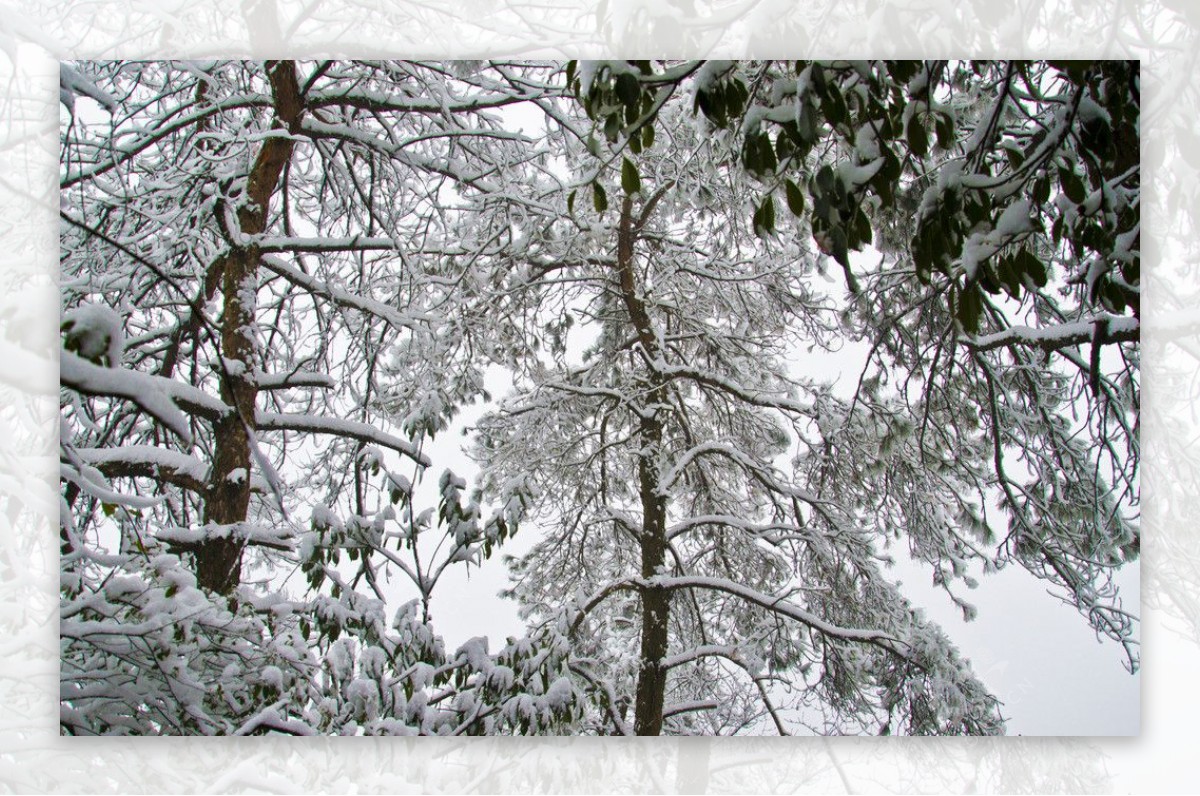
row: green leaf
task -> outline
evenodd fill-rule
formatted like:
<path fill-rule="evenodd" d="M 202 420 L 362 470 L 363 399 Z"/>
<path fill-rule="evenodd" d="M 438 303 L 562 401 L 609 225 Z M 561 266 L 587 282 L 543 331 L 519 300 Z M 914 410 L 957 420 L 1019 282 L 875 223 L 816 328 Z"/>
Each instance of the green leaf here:
<path fill-rule="evenodd" d="M 850 248 L 858 250 L 872 242 L 872 231 L 869 219 L 859 206 L 855 211 L 853 218 L 851 220 L 850 231 L 851 235 Z"/>
<path fill-rule="evenodd" d="M 1013 263 L 1015 269 L 1020 276 L 1028 276 L 1035 286 L 1042 289 L 1048 282 L 1048 276 L 1045 266 L 1042 261 L 1026 249 L 1022 248 L 1015 256 Z"/>
<path fill-rule="evenodd" d="M 922 284 L 929 284 L 933 268 L 932 257 L 929 248 L 928 237 L 923 226 L 910 242 L 910 249 L 917 277 Z"/>
<path fill-rule="evenodd" d="M 114 504 L 105 502 L 101 504 L 104 515 L 109 517 L 113 516 L 117 510 L 117 506 Z"/>
<path fill-rule="evenodd" d="M 897 83 L 904 84 L 909 82 L 923 67 L 922 61 L 913 60 L 903 60 L 899 61 L 887 61 L 885 62 L 888 73 Z"/>
<path fill-rule="evenodd" d="M 977 286 L 969 285 L 960 290 L 956 315 L 964 331 L 969 334 L 975 334 L 979 329 L 982 312 L 982 296 Z"/>
<path fill-rule="evenodd" d="M 785 186 L 786 200 L 790 211 L 797 217 L 802 217 L 805 207 L 805 203 L 804 194 L 801 188 L 791 179 L 786 179 Z"/>
<path fill-rule="evenodd" d="M 769 193 L 754 213 L 753 222 L 754 232 L 757 237 L 764 238 L 774 232 L 775 226 L 775 212 L 773 198 Z"/>
<path fill-rule="evenodd" d="M 994 295 L 999 293 L 1001 289 L 1001 285 L 997 274 L 990 263 L 980 263 L 978 270 L 978 278 L 980 286 L 988 293 Z"/>
<path fill-rule="evenodd" d="M 616 81 L 616 94 L 623 104 L 627 106 L 636 108 L 639 102 L 641 93 L 640 82 L 636 76 L 630 73 L 626 72 L 619 75 Z"/>
<path fill-rule="evenodd" d="M 997 276 L 1007 294 L 1014 299 L 1019 298 L 1021 287 L 1021 283 L 1020 274 L 1013 264 L 1013 258 L 1010 256 L 1003 256 L 998 260 L 997 269 Z"/>
<path fill-rule="evenodd" d="M 954 127 L 952 119 L 947 115 L 940 115 L 935 124 L 935 129 L 938 146 L 943 150 L 947 150 L 951 149 L 954 143 Z"/>
<path fill-rule="evenodd" d="M 788 135 L 781 131 L 777 136 L 775 140 L 775 152 L 779 161 L 782 162 L 792 155 L 795 150 L 795 147 Z"/>
<path fill-rule="evenodd" d="M 927 154 L 928 148 L 928 135 L 922 122 L 914 116 L 909 121 L 906 132 L 907 141 L 911 152 L 918 157 L 922 158 Z"/>
<path fill-rule="evenodd" d="M 653 146 L 655 139 L 655 126 L 652 124 L 647 124 L 642 131 L 642 145 L 644 149 L 648 149 Z"/>
<path fill-rule="evenodd" d="M 1100 294 L 1101 303 L 1111 312 L 1116 314 L 1120 314 L 1124 312 L 1126 308 L 1126 302 L 1125 295 L 1119 286 L 1109 279 L 1105 279 Z"/>
<path fill-rule="evenodd" d="M 761 162 L 764 173 L 772 173 L 776 170 L 778 163 L 775 151 L 772 145 L 770 137 L 766 132 L 761 132 L 758 137 L 758 148 L 761 155 Z"/>
<path fill-rule="evenodd" d="M 607 139 L 611 142 L 615 142 L 620 132 L 621 124 L 621 119 L 619 114 L 615 113 L 607 117 L 604 124 L 604 133 Z"/>
<path fill-rule="evenodd" d="M 1084 186 L 1080 178 L 1072 169 L 1063 167 L 1059 169 L 1059 179 L 1063 192 L 1069 200 L 1075 204 L 1079 204 L 1084 201 L 1086 194 Z"/>
<path fill-rule="evenodd" d="M 1080 84 L 1085 80 L 1088 71 L 1094 62 L 1090 60 L 1061 60 L 1059 61 L 1047 61 L 1047 64 L 1065 74 L 1073 83 Z"/>
<path fill-rule="evenodd" d="M 743 164 L 747 172 L 751 174 L 758 174 L 762 172 L 762 163 L 757 144 L 757 138 L 754 136 L 748 136 L 745 141 L 742 151 Z"/>
<path fill-rule="evenodd" d="M 819 188 L 822 195 L 827 196 L 833 193 L 836 179 L 832 169 L 829 165 L 825 165 L 817 172 L 816 179 L 816 184 Z"/>
<path fill-rule="evenodd" d="M 574 216 L 574 207 L 576 198 L 577 190 L 573 190 L 569 193 L 567 202 L 568 214 Z"/>
<path fill-rule="evenodd" d="M 576 60 L 569 60 L 566 65 L 566 83 L 568 87 L 571 87 L 575 77 L 578 61 Z"/>
<path fill-rule="evenodd" d="M 636 166 L 627 158 L 623 158 L 621 182 L 623 190 L 629 195 L 633 195 L 640 192 L 640 177 Z"/>
<path fill-rule="evenodd" d="M 726 109 L 729 115 L 735 118 L 741 116 L 749 97 L 749 93 L 747 88 L 740 78 L 734 77 L 729 81 L 726 93 Z"/>
<path fill-rule="evenodd" d="M 818 64 L 814 62 L 811 64 L 810 79 L 810 85 L 818 97 L 824 100 L 828 93 L 824 75 L 824 69 Z"/>
<path fill-rule="evenodd" d="M 830 252 L 836 261 L 845 268 L 849 269 L 847 236 L 845 230 L 839 226 L 835 226 L 830 230 L 831 250 Z"/>
<path fill-rule="evenodd" d="M 608 203 L 606 193 L 602 185 L 598 181 L 593 183 L 593 202 L 596 212 L 603 214 L 608 207 Z"/>
<path fill-rule="evenodd" d="M 816 112 L 812 103 L 804 100 L 801 105 L 797 120 L 797 131 L 803 143 L 810 147 L 818 140 L 818 136 Z"/>
<path fill-rule="evenodd" d="M 1039 206 L 1043 205 L 1049 200 L 1050 192 L 1050 182 L 1048 176 L 1044 175 L 1035 181 L 1032 192 L 1032 200 Z"/>
<path fill-rule="evenodd" d="M 822 108 L 829 123 L 833 127 L 846 123 L 849 117 L 848 110 L 844 99 L 839 91 L 835 89 L 829 91 L 822 103 Z"/>
<path fill-rule="evenodd" d="M 725 92 L 723 88 L 718 86 L 713 88 L 709 93 L 709 102 L 712 115 L 710 117 L 717 126 L 724 128 L 727 124 L 727 105 Z"/>

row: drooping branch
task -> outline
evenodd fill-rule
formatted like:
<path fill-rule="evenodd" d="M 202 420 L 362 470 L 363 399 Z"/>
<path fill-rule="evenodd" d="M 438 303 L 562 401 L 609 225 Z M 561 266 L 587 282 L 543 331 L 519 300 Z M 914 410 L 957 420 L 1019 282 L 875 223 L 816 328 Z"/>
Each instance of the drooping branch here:
<path fill-rule="evenodd" d="M 428 467 L 431 463 L 428 457 L 417 449 L 412 443 L 382 431 L 369 424 L 353 421 L 309 415 L 261 412 L 255 414 L 257 429 L 263 431 L 294 431 L 312 434 L 324 434 L 353 439 L 391 449 L 411 459 L 424 467 Z"/>

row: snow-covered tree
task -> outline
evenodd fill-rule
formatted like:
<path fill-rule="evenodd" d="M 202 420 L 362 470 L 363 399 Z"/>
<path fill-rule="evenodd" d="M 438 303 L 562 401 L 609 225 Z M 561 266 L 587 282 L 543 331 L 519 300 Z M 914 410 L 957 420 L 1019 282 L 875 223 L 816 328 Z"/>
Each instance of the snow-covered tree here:
<path fill-rule="evenodd" d="M 523 695 L 528 711 L 510 711 L 513 725 L 554 721 L 570 712 L 572 691 L 554 687 L 553 662 L 514 649 L 488 657 L 482 644 L 448 655 L 429 624 L 428 599 L 445 569 L 479 562 L 515 528 L 458 497 L 464 484 L 450 473 L 442 476 L 440 503 L 426 509 L 412 492 L 432 463 L 421 446 L 482 389 L 479 373 L 463 354 L 462 316 L 446 309 L 460 302 L 462 264 L 507 244 L 506 229 L 488 238 L 464 238 L 457 217 L 473 204 L 519 214 L 527 201 L 509 192 L 540 154 L 531 141 L 501 125 L 503 108 L 540 96 L 517 78 L 523 70 L 473 64 L 269 61 L 65 64 L 62 69 L 62 572 L 63 731 L 68 733 L 447 732 L 479 725 L 479 708 L 451 702 L 445 684 L 481 681 L 480 693 Z"/>
<path fill-rule="evenodd" d="M 1099 632 L 1123 643 L 1135 668 L 1134 626 L 1110 582 L 1114 569 L 1137 556 L 1137 319 L 1093 312 L 1097 301 L 1112 313 L 1136 308 L 1136 245 L 1109 252 L 1042 236 L 1033 204 L 1011 193 L 1041 178 L 1012 177 L 1029 152 L 997 165 L 989 155 L 1002 139 L 1040 137 L 1026 127 L 1058 119 L 1038 168 L 1060 166 L 1073 115 L 1099 80 L 1105 101 L 1136 115 L 1136 92 L 1120 100 L 1106 64 L 1059 97 L 1022 97 L 1005 107 L 1012 82 L 976 80 L 966 90 L 978 110 L 958 109 L 939 151 L 908 142 L 924 159 L 874 185 L 887 156 L 870 148 L 870 65 L 830 66 L 854 86 L 831 82 L 818 92 L 827 106 L 864 107 L 862 115 L 813 128 L 805 149 L 789 146 L 784 133 L 763 141 L 760 124 L 794 125 L 796 81 L 771 84 L 769 71 L 753 65 L 590 63 L 568 69 L 594 125 L 562 119 L 577 175 L 554 251 L 517 267 L 507 302 L 531 301 L 551 354 L 537 356 L 525 389 L 482 424 L 480 455 L 499 495 L 517 485 L 532 492 L 547 537 L 515 566 L 516 594 L 535 621 L 568 625 L 574 672 L 594 695 L 593 729 L 618 733 L 735 732 L 770 724 L 780 732 L 990 733 L 1003 729 L 997 706 L 938 629 L 927 624 L 883 574 L 890 544 L 902 543 L 970 617 L 974 609 L 958 590 L 974 586 L 974 573 L 1016 563 L 1053 583 Z M 1090 211 L 1065 172 L 1048 210 L 1060 225 L 1099 225 L 1136 242 L 1137 174 L 1111 165 L 1098 167 Z M 931 265 L 890 240 L 919 238 L 931 223 L 958 223 L 943 206 L 959 188 L 994 204 Z M 802 376 L 805 348 L 837 349 L 853 340 L 868 347 L 859 378 L 849 391 Z M 749 71 L 774 109 L 752 108 L 731 131 L 711 105 L 714 87 Z M 804 243 L 812 239 L 845 267 L 848 298 L 818 288 L 822 256 Z M 783 187 L 798 221 L 781 221 L 748 180 Z M 598 334 L 579 360 L 562 339 L 574 322 Z M 871 220 L 879 230 L 880 263 L 850 262 L 847 250 L 870 243 Z M 977 175 L 1001 173 L 986 186 L 958 181 L 972 162 Z M 807 193 L 786 179 L 787 169 L 812 174 Z M 1046 67 L 1018 70 L 1032 92 Z M 689 102 L 719 124 L 696 123 Z M 910 95 L 902 115 L 926 113 Z M 848 224 L 856 238 L 830 244 Z M 746 107 L 749 88 L 730 91 Z M 589 184 L 592 202 L 574 201 Z"/>
<path fill-rule="evenodd" d="M 998 705 L 944 635 L 886 577 L 891 545 L 904 545 L 969 614 L 960 586 L 1013 562 L 1046 579 L 1136 661 L 1134 624 L 1111 585 L 1112 570 L 1137 555 L 1138 173 L 1125 148 L 1137 129 L 1137 75 L 1128 65 L 806 63 L 213 62 L 64 64 L 61 169 L 62 732 L 71 733 L 993 733 L 1004 729 Z M 489 565 L 520 523 L 544 534 L 512 570 L 529 629 L 501 645 L 474 638 L 451 652 L 436 631 L 431 599 L 448 571 Z M 429 441 L 485 391 L 484 372 L 500 364 L 517 388 L 478 424 L 479 489 L 439 466 Z M 805 372 L 811 350 L 862 349 L 856 384 Z M 825 278 L 827 256 L 841 265 L 847 290 Z M 775 215 L 775 191 L 793 212 Z"/>

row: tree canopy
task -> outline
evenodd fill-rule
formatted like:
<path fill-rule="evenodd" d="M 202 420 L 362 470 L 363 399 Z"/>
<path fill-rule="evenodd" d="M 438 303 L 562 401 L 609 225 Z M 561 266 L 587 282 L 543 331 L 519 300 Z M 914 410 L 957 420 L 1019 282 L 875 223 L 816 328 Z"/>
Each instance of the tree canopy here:
<path fill-rule="evenodd" d="M 925 565 L 965 613 L 977 575 L 1018 564 L 1044 580 L 1137 665 L 1136 621 L 1112 586 L 1113 571 L 1138 556 L 1139 269 L 1138 68 L 1125 62 L 312 62 L 64 63 L 62 147 L 62 729 L 64 733 L 597 734 L 867 733 L 988 734 L 1004 731 L 1000 706 L 941 630 L 924 618 L 886 574 L 896 546 Z M 447 571 L 500 566 L 496 554 L 518 529 L 533 545 L 511 564 L 512 589 L 528 628 L 495 651 L 483 637 L 446 650 L 430 602 Z M 487 404 L 472 441 L 480 470 L 474 485 L 438 463 L 442 433 L 464 405 Z M 849 383 L 810 369 L 810 358 L 847 347 L 862 352 Z M 490 396 L 485 374 L 498 367 L 513 379 L 509 395 Z"/>

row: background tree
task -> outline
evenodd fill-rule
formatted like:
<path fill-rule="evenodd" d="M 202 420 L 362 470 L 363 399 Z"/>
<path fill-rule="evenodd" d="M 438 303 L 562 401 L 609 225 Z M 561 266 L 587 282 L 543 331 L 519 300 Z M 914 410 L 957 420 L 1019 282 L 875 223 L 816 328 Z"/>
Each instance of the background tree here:
<path fill-rule="evenodd" d="M 710 97 L 725 80 L 723 102 L 736 102 L 739 70 L 770 76 L 754 64 L 592 64 L 566 69 L 596 130 L 558 118 L 577 151 L 577 187 L 590 186 L 590 209 L 567 197 L 575 228 L 559 233 L 559 250 L 518 273 L 514 283 L 542 308 L 539 318 L 562 316 L 600 330 L 581 362 L 571 361 L 561 340 L 530 370 L 530 388 L 483 424 L 482 458 L 491 476 L 510 486 L 519 472 L 533 474 L 542 521 L 554 529 L 516 568 L 517 594 L 544 622 L 569 620 L 578 674 L 592 684 L 596 727 L 618 732 L 735 732 L 768 715 L 780 733 L 807 727 L 820 731 L 991 732 L 1002 726 L 993 704 L 938 631 L 920 622 L 878 570 L 888 545 L 902 539 L 970 618 L 975 610 L 954 587 L 975 585 L 972 568 L 991 571 L 1014 561 L 1060 587 L 1096 629 L 1125 644 L 1130 669 L 1137 663 L 1132 621 L 1110 583 L 1113 570 L 1137 555 L 1137 348 L 1124 343 L 1102 362 L 1104 344 L 1136 339 L 1137 321 L 1108 315 L 1083 320 L 1097 294 L 1045 269 L 987 293 L 981 263 L 1005 251 L 1031 269 L 1029 250 L 1064 253 L 1038 237 L 1031 202 L 1011 198 L 990 225 L 978 218 L 961 255 L 932 268 L 886 242 L 941 218 L 938 204 L 979 148 L 956 152 L 948 144 L 970 111 L 963 109 L 921 175 L 905 170 L 856 193 L 879 174 L 889 156 L 859 141 L 848 151 L 833 142 L 789 149 L 786 137 L 753 138 L 771 110 L 745 111 L 742 130 L 731 131 Z M 851 339 L 869 347 L 862 373 L 849 395 L 819 381 L 798 381 L 781 365 L 803 345 L 836 348 Z M 777 175 L 800 225 L 777 221 L 772 200 L 754 200 L 750 231 L 774 245 L 762 247 L 735 224 L 756 181 L 788 168 L 812 172 L 808 193 Z M 799 229 L 828 249 L 841 223 L 859 236 L 831 246 L 846 272 L 849 300 L 814 290 Z M 971 88 L 979 118 L 994 126 L 1005 111 L 1007 84 L 980 81 Z M 883 261 L 850 269 L 847 246 L 861 247 L 871 237 L 867 210 L 880 222 Z M 1136 208 L 1137 168 L 1110 174 L 1116 205 Z M 689 123 L 679 105 L 690 100 L 719 126 Z M 863 64 L 837 67 L 864 82 L 855 102 L 869 98 Z M 925 193 L 909 218 L 897 207 L 917 190 Z M 851 102 L 831 83 L 823 107 Z M 1134 253 L 1123 273 L 1105 272 L 1114 280 L 1137 273 Z M 706 127 L 709 143 L 698 144 L 692 126 Z M 1136 238 L 1136 212 L 1120 219 Z M 920 108 L 896 102 L 905 120 Z M 1063 110 L 1042 114 L 1071 125 Z M 779 466 L 794 445 L 790 471 Z"/>
<path fill-rule="evenodd" d="M 1131 62 L 591 62 L 567 64 L 568 78 L 585 110 L 617 151 L 637 152 L 653 140 L 656 114 L 672 98 L 686 102 L 738 151 L 734 162 L 768 192 L 754 204 L 751 225 L 761 236 L 775 236 L 777 193 L 823 253 L 841 264 L 855 317 L 849 334 L 872 345 L 872 356 L 859 381 L 860 390 L 898 384 L 908 406 L 921 405 L 920 446 L 925 448 L 936 398 L 968 389 L 983 408 L 993 471 L 1008 504 L 1025 502 L 1039 518 L 1015 522 L 1005 541 L 1036 538 L 1015 556 L 1034 573 L 1059 586 L 1098 631 L 1127 642 L 1130 621 L 1117 604 L 1105 566 L 1137 556 L 1141 541 L 1111 501 L 1137 511 L 1140 290 L 1140 86 L 1137 65 Z M 848 254 L 872 244 L 898 267 L 873 269 Z M 1097 531 L 1066 531 L 1061 522 L 1073 513 L 1095 517 Z M 1075 538 L 1081 546 L 1071 554 L 1049 540 L 1044 524 Z M 1093 489 L 1089 467 L 1114 488 Z M 1043 376 L 1032 375 L 1052 355 L 1057 363 Z M 875 401 L 854 398 L 849 409 L 862 411 Z M 779 244 L 808 251 L 803 242 L 784 239 Z M 1005 466 L 1009 453 L 1024 461 Z"/>

